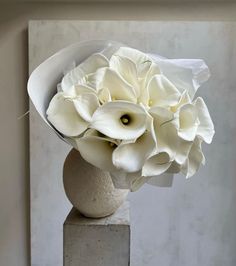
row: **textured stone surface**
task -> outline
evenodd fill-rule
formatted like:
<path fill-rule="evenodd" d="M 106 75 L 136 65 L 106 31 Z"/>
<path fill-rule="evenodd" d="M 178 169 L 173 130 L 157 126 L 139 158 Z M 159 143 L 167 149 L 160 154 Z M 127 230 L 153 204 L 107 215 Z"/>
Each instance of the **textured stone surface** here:
<path fill-rule="evenodd" d="M 82 214 L 88 217 L 97 218 L 104 217 L 113 213 L 121 206 L 126 199 L 129 191 L 122 189 L 115 189 L 109 173 L 102 170 L 98 168 L 93 166 L 85 161 L 77 150 L 72 149 L 68 155 L 65 161 L 63 169 L 63 180 L 65 192 L 68 198 L 74 207 L 79 210 Z"/>
<path fill-rule="evenodd" d="M 171 22 L 157 21 L 61 21 L 35 21 L 30 24 L 29 32 L 30 64 L 31 70 L 49 56 L 63 47 L 77 41 L 92 39 L 113 39 L 149 52 L 155 52 L 171 58 L 203 58 L 210 67 L 212 77 L 200 90 L 198 94 L 204 97 L 211 113 L 216 129 L 216 134 L 212 145 L 203 147 L 207 159 L 206 166 L 201 168 L 197 175 L 187 181 L 181 176 L 177 176 L 171 189 L 152 187 L 146 184 L 140 191 L 130 194 L 132 227 L 131 266 L 169 266 L 236 266 L 236 232 L 235 228 L 236 220 L 236 195 L 235 190 L 236 184 L 235 171 L 236 145 L 235 141 L 236 131 L 235 121 L 236 105 L 236 77 L 235 73 L 236 65 L 236 22 L 197 22 L 175 21 Z M 31 107 L 31 195 L 32 265 L 37 266 L 62 266 L 62 224 L 70 208 L 62 187 L 62 166 L 69 148 L 52 134 Z"/>
<path fill-rule="evenodd" d="M 105 218 L 97 219 L 90 219 L 83 216 L 73 207 L 64 224 L 64 266 L 114 266 L 130 266 L 130 235 L 129 212 L 129 205 L 126 201 L 117 211 L 116 213 Z"/>

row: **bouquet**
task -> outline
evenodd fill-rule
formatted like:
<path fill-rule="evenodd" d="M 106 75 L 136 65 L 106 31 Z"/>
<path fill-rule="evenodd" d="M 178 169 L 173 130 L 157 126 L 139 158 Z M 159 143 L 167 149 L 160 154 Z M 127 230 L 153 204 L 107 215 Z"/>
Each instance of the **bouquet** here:
<path fill-rule="evenodd" d="M 201 146 L 203 142 L 210 144 L 214 135 L 214 126 L 207 107 L 203 99 L 195 96 L 197 90 L 209 77 L 209 70 L 203 60 L 197 59 L 167 59 L 157 55 L 145 53 L 116 42 L 106 42 L 98 41 L 96 50 L 77 62 L 67 55 L 67 62 L 63 74 L 59 75 L 57 88 L 50 88 L 49 92 L 44 98 L 44 104 L 35 104 L 39 111 L 55 130 L 60 137 L 75 148 L 87 162 L 105 171 L 109 172 L 115 187 L 135 191 L 145 183 L 161 186 L 171 186 L 174 174 L 181 173 L 188 178 L 194 175 L 205 161 Z M 32 100 L 37 103 L 35 95 L 29 90 Z"/>

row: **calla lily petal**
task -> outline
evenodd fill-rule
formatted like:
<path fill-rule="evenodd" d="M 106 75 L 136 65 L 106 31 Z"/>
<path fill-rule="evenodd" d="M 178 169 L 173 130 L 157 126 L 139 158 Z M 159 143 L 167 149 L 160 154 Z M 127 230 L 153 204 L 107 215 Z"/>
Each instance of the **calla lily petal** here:
<path fill-rule="evenodd" d="M 141 136 L 144 132 L 146 128 L 147 115 L 141 106 L 129 102 L 121 101 L 116 101 L 114 102 L 109 102 L 98 108 L 93 115 L 92 120 L 91 127 L 99 131 L 107 136 L 111 138 L 118 139 L 128 140 L 135 139 Z"/>
<path fill-rule="evenodd" d="M 89 57 L 83 62 L 64 76 L 61 83 L 61 87 L 63 91 L 67 91 L 69 89 L 74 85 L 76 85 L 87 75 L 93 73 L 99 68 L 109 66 L 109 62 L 105 56 L 99 53 L 94 53 L 96 54 L 93 54 Z"/>
<path fill-rule="evenodd" d="M 159 175 L 163 173 L 170 167 L 171 163 L 171 159 L 168 153 L 164 152 L 161 152 L 157 154 L 152 156 L 147 160 L 146 161 L 142 169 L 142 176 L 155 176 Z"/>
<path fill-rule="evenodd" d="M 103 79 L 100 85 L 101 88 L 108 88 L 109 91 L 111 96 L 112 100 L 125 100 L 133 102 L 137 102 L 137 99 L 136 94 L 133 87 L 128 83 L 120 76 L 119 77 L 118 73 L 111 69 L 107 68 L 104 74 Z"/>
<path fill-rule="evenodd" d="M 101 137 L 90 135 L 88 135 L 81 138 L 77 138 L 76 140 L 77 148 L 79 151 L 81 155 L 86 161 L 99 168 L 103 170 L 113 172 L 118 170 L 115 167 L 112 162 L 112 154 L 114 150 L 116 147 L 116 142 L 108 138 Z M 93 151 L 99 151 L 99 154 L 95 152 Z"/>
<path fill-rule="evenodd" d="M 209 70 L 207 66 L 203 60 L 197 59 L 161 59 L 152 55 L 152 59 L 157 63 L 160 68 L 162 73 L 178 88 L 181 93 L 186 89 L 189 94 L 191 99 L 193 99 L 196 92 L 200 85 L 206 81 L 207 81 L 210 75 Z"/>
<path fill-rule="evenodd" d="M 120 47 L 116 53 L 114 54 L 116 55 L 128 58 L 129 59 L 136 64 L 138 78 L 143 80 L 144 81 L 143 85 L 145 85 L 153 75 L 158 74 L 160 74 L 160 70 L 157 64 L 153 62 L 152 58 L 146 54 L 138 50 L 128 47 Z"/>
<path fill-rule="evenodd" d="M 179 101 L 181 95 L 180 93 L 174 85 L 163 75 L 155 75 L 151 80 L 148 85 L 149 99 L 149 106 L 172 106 L 176 105 Z"/>
<path fill-rule="evenodd" d="M 58 92 L 52 99 L 47 110 L 47 117 L 51 124 L 62 134 L 66 136 L 71 136 L 71 137 L 80 135 L 82 133 L 86 130 L 88 126 L 87 122 L 83 120 L 76 110 L 72 100 L 69 98 L 62 92 Z"/>
<path fill-rule="evenodd" d="M 191 103 L 191 100 L 186 90 L 182 93 L 182 94 L 179 101 L 175 106 L 171 106 L 170 110 L 175 113 L 176 112 L 177 112 L 180 107 L 185 104 Z"/>
<path fill-rule="evenodd" d="M 123 56 L 120 56 L 115 54 L 115 55 L 112 56 L 110 60 L 110 67 L 122 76 L 123 79 L 125 80 L 135 89 L 136 95 L 139 95 L 140 94 L 140 90 L 138 80 L 138 76 L 137 71 L 136 64 L 128 58 Z"/>
<path fill-rule="evenodd" d="M 107 89 L 109 88 L 105 88 L 101 89 L 98 93 L 98 97 L 100 102 L 103 104 L 107 102 L 111 101 L 111 95 L 109 90 Z"/>
<path fill-rule="evenodd" d="M 135 141 L 132 143 L 122 143 L 117 147 L 113 153 L 113 158 L 112 156 L 113 163 L 117 168 L 127 172 L 135 172 L 139 171 L 142 167 L 147 158 L 148 158 L 155 149 L 155 141 L 152 136 L 151 132 L 146 131 L 146 132 Z"/>
<path fill-rule="evenodd" d="M 92 116 L 95 111 L 99 106 L 99 104 L 98 99 L 96 95 L 92 93 L 83 93 L 85 94 L 81 94 L 73 100 L 74 104 L 75 107 L 77 111 L 84 120 L 90 122 L 92 121 Z"/>
<path fill-rule="evenodd" d="M 132 191 L 130 192 L 134 192 L 141 188 L 141 186 L 142 186 L 146 183 L 147 183 L 149 178 L 147 177 L 141 176 L 139 176 L 135 178 L 131 184 L 130 190 Z"/>
<path fill-rule="evenodd" d="M 154 119 L 154 127 L 156 135 L 157 141 L 158 150 L 167 152 L 171 158 L 175 158 L 176 162 L 180 164 L 184 163 L 188 155 L 192 143 L 184 140 L 179 137 L 177 133 L 178 124 L 176 121 L 177 119 L 172 112 L 164 108 L 160 107 L 153 107 L 149 111 Z"/>
<path fill-rule="evenodd" d="M 172 161 L 171 165 L 170 166 L 167 171 L 167 173 L 174 174 L 176 174 L 180 172 L 181 170 L 181 165 L 176 162 L 177 161 Z"/>
<path fill-rule="evenodd" d="M 197 135 L 201 137 L 206 143 L 210 144 L 212 141 L 214 134 L 215 134 L 214 125 L 213 123 L 207 107 L 204 101 L 201 97 L 198 97 L 195 102 L 195 105 L 198 112 L 199 125 L 197 131 Z"/>
<path fill-rule="evenodd" d="M 197 137 L 193 143 L 193 144 L 189 153 L 188 159 L 186 161 L 181 170 L 184 175 L 185 173 L 186 177 L 187 178 L 188 178 L 194 175 L 198 170 L 200 166 L 200 165 L 205 163 L 205 158 L 203 152 L 202 154 L 201 146 L 201 142 L 203 141 L 198 138 Z"/>
<path fill-rule="evenodd" d="M 179 121 L 178 136 L 187 141 L 192 141 L 195 139 L 196 133 L 198 129 L 199 124 L 198 115 L 197 111 L 194 105 L 190 104 L 186 104 L 179 108 Z"/>

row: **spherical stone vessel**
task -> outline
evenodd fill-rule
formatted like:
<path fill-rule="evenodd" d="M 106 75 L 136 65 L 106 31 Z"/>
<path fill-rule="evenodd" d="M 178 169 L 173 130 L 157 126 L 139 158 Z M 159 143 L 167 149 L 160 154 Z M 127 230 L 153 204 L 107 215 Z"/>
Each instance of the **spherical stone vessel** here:
<path fill-rule="evenodd" d="M 115 212 L 121 205 L 125 200 L 128 194 L 128 190 L 124 189 L 115 189 L 109 173 L 102 170 L 90 164 L 83 159 L 78 151 L 73 148 L 69 153 L 65 161 L 63 171 L 63 180 L 65 192 L 69 200 L 74 207 L 80 211 L 84 216 L 92 218 L 99 218 L 108 216 Z"/>

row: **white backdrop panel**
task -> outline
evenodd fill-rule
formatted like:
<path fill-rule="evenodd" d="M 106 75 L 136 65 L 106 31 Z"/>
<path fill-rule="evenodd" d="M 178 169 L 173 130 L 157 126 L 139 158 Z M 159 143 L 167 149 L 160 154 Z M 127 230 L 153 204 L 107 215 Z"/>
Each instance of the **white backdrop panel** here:
<path fill-rule="evenodd" d="M 182 176 L 177 176 L 171 189 L 153 187 L 146 185 L 139 191 L 130 195 L 132 232 L 131 261 L 131 266 L 230 266 L 236 266 L 236 179 L 235 175 L 236 171 L 236 125 L 235 121 L 236 105 L 236 24 L 232 22 L 210 22 L 112 21 L 31 21 L 29 25 L 29 64 L 30 72 L 45 59 L 60 49 L 75 42 L 93 39 L 111 39 L 127 43 L 129 45 L 148 52 L 157 53 L 170 58 L 203 58 L 209 66 L 212 74 L 211 80 L 198 91 L 206 100 L 215 123 L 216 133 L 212 146 L 204 146 L 207 162 L 206 166 L 202 168 L 196 176 L 186 181 Z M 31 234 L 32 266 L 62 266 L 62 224 L 71 206 L 65 196 L 62 184 L 62 168 L 65 157 L 70 148 L 56 137 L 42 121 L 31 105 L 30 108 L 30 148 L 31 182 Z"/>

